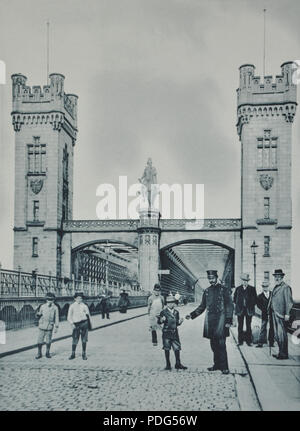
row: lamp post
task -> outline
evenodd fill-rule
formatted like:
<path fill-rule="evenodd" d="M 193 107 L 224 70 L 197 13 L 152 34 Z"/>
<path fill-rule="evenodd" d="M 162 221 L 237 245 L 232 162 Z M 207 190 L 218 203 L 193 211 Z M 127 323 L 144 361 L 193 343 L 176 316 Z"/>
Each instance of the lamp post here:
<path fill-rule="evenodd" d="M 256 241 L 254 240 L 251 246 L 251 253 L 253 254 L 254 264 L 253 262 L 254 270 L 254 286 L 256 289 L 256 259 L 257 249 L 258 245 L 254 242 Z"/>

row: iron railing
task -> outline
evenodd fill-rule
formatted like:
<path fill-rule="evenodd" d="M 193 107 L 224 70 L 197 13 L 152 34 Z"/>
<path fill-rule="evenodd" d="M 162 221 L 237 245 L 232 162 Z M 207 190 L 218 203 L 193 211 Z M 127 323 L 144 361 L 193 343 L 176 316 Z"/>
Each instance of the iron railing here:
<path fill-rule="evenodd" d="M 80 280 L 72 279 L 65 277 L 55 277 L 51 275 L 45 275 L 34 273 L 36 272 L 29 273 L 18 271 L 3 269 L 0 266 L 0 298 L 35 297 L 44 297 L 49 292 L 54 293 L 56 297 L 71 296 L 77 291 L 82 291 L 85 296 L 96 296 L 103 293 L 110 293 L 114 296 L 118 296 L 122 288 L 110 285 L 106 288 L 105 284 L 81 279 Z M 135 291 L 132 290 L 132 294 L 136 296 L 141 296 L 145 295 L 145 292 L 141 290 Z"/>

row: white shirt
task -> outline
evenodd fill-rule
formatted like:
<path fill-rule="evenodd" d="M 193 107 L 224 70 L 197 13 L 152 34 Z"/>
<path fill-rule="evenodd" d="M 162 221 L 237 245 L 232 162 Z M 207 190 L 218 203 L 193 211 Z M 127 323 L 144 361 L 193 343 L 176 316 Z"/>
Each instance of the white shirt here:
<path fill-rule="evenodd" d="M 68 312 L 68 316 L 67 320 L 72 324 L 77 323 L 81 321 L 87 320 L 87 314 L 90 315 L 89 310 L 86 304 L 74 302 L 74 303 L 70 305 Z"/>
<path fill-rule="evenodd" d="M 267 299 L 269 299 L 270 293 L 270 291 L 265 292 L 264 290 L 263 292 L 264 294 Z"/>

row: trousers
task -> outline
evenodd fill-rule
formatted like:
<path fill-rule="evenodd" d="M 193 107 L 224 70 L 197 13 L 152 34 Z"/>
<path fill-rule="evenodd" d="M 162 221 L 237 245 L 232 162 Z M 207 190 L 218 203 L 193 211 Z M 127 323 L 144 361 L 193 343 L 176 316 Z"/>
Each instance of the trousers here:
<path fill-rule="evenodd" d="M 213 352 L 214 364 L 215 368 L 219 369 L 220 370 L 224 370 L 228 369 L 228 362 L 226 346 L 226 338 L 221 337 L 223 338 L 211 338 L 210 341 L 211 348 Z"/>
<path fill-rule="evenodd" d="M 272 313 L 273 322 L 274 326 L 274 330 L 275 338 L 277 342 L 279 349 L 279 355 L 284 357 L 288 357 L 288 338 L 286 326 L 284 319 L 283 319 L 279 317 L 273 312 Z"/>

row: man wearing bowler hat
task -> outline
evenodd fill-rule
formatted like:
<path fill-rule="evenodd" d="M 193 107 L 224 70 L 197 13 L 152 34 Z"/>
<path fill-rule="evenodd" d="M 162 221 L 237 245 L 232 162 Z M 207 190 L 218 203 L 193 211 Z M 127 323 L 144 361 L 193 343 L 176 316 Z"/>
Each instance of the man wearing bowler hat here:
<path fill-rule="evenodd" d="M 268 336 L 269 346 L 273 348 L 274 342 L 274 331 L 273 322 L 271 317 L 268 313 L 268 305 L 270 300 L 271 294 L 269 287 L 269 281 L 263 281 L 262 286 L 263 291 L 257 297 L 257 306 L 261 311 L 261 326 L 259 338 L 258 343 L 256 347 L 263 348 L 263 344 L 267 342 L 267 327 L 269 321 L 269 329 Z"/>
<path fill-rule="evenodd" d="M 251 324 L 252 318 L 255 313 L 255 307 L 257 300 L 256 288 L 248 284 L 250 279 L 249 274 L 243 273 L 241 276 L 242 284 L 235 289 L 233 301 L 235 305 L 235 314 L 237 315 L 238 323 L 238 344 L 241 345 L 243 344 L 244 338 L 243 332 L 244 320 L 246 321 L 246 342 L 248 346 L 252 346 L 252 335 Z"/>
<path fill-rule="evenodd" d="M 211 287 L 206 288 L 203 294 L 201 304 L 192 312 L 186 316 L 186 319 L 194 319 L 206 310 L 203 336 L 210 339 L 211 348 L 213 352 L 214 359 L 214 363 L 212 367 L 208 368 L 209 371 L 221 370 L 223 374 L 229 374 L 226 346 L 226 339 L 229 335 L 229 328 L 232 323 L 233 311 L 233 305 L 231 295 L 231 290 L 218 282 L 218 275 L 216 270 L 207 270 L 207 277 Z"/>
<path fill-rule="evenodd" d="M 40 307 L 36 313 L 37 318 L 39 318 L 38 326 L 39 330 L 37 345 L 38 345 L 38 353 L 36 359 L 42 358 L 42 346 L 45 340 L 46 344 L 46 358 L 51 358 L 50 352 L 50 348 L 52 339 L 52 333 L 57 331 L 59 324 L 59 312 L 58 307 L 54 304 L 55 296 L 53 293 L 49 292 L 45 295 L 46 303 L 40 306 Z"/>
<path fill-rule="evenodd" d="M 67 321 L 71 324 L 72 332 L 72 352 L 69 358 L 70 360 L 75 359 L 75 353 L 77 345 L 81 335 L 82 347 L 82 359 L 87 361 L 86 351 L 86 347 L 88 339 L 88 334 L 90 314 L 88 307 L 83 301 L 84 296 L 82 292 L 76 292 L 74 296 L 74 303 L 69 306 Z"/>
<path fill-rule="evenodd" d="M 288 342 L 287 329 L 286 327 L 289 320 L 290 314 L 293 304 L 292 291 L 290 286 L 286 284 L 283 280 L 285 274 L 283 273 L 282 269 L 276 269 L 273 274 L 276 283 L 271 295 L 271 297 L 268 305 L 268 309 L 272 316 L 274 326 L 275 338 L 278 344 L 279 348 L 279 353 L 273 356 L 277 359 L 288 359 Z"/>

